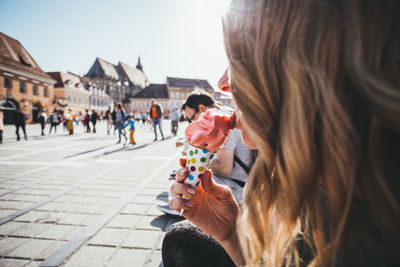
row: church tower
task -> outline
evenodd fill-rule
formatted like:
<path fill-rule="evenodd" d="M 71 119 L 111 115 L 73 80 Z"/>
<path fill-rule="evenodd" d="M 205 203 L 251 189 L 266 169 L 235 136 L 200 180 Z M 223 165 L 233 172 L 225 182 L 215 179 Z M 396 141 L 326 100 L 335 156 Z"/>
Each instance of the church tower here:
<path fill-rule="evenodd" d="M 138 62 L 136 66 L 136 68 L 143 72 L 143 68 L 141 64 L 140 57 L 139 55 L 138 60 Z"/>

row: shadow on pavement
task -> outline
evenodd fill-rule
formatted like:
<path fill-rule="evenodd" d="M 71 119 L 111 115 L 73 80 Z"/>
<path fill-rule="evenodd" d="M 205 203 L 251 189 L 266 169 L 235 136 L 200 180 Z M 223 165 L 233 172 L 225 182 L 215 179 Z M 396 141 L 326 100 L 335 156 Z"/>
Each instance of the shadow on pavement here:
<path fill-rule="evenodd" d="M 111 145 L 109 146 L 104 146 L 89 150 L 77 153 L 67 156 L 64 157 L 65 159 L 74 157 L 82 155 L 93 152 L 98 151 L 105 148 L 110 147 L 115 145 Z"/>

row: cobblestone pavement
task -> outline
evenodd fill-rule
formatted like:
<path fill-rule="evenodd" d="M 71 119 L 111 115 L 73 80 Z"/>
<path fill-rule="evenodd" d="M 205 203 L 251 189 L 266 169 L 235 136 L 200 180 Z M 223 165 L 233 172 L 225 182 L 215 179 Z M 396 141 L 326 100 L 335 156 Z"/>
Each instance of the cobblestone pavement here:
<path fill-rule="evenodd" d="M 170 137 L 170 122 L 165 120 L 163 124 L 166 140 L 153 142 L 154 136 L 152 130 L 146 127 L 137 126 L 135 137 L 137 146 L 116 144 L 117 136 L 106 135 L 105 122 L 98 123 L 97 134 L 84 133 L 82 125 L 75 127 L 75 135 L 69 136 L 59 128 L 56 135 L 40 136 L 39 124 L 27 126 L 28 140 L 16 142 L 14 126 L 6 126 L 4 133 L 4 142 L 0 147 L 0 266 L 161 266 L 161 245 L 164 234 L 168 226 L 180 218 L 166 216 L 156 208 L 157 204 L 167 204 L 168 177 L 172 169 L 177 168 L 180 149 L 174 148 L 178 137 Z M 184 125 L 180 124 L 179 132 L 182 137 Z M 47 125 L 45 133 L 49 130 Z"/>

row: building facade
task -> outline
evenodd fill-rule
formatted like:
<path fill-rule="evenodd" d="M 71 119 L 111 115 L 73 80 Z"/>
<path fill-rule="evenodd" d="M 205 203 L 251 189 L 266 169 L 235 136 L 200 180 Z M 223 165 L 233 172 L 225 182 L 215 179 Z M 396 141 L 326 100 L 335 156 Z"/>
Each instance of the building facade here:
<path fill-rule="evenodd" d="M 13 116 L 15 108 L 20 108 L 25 114 L 27 119 L 27 123 L 38 122 L 38 115 L 41 109 L 52 109 L 55 107 L 54 90 L 53 85 L 55 82 L 50 76 L 43 71 L 31 56 L 18 41 L 0 32 L 0 98 L 2 105 L 5 109 L 5 123 L 13 123 Z"/>
<path fill-rule="evenodd" d="M 54 85 L 54 90 L 56 102 L 59 108 L 67 108 L 77 113 L 79 112 L 83 112 L 90 107 L 90 103 L 91 93 L 85 89 L 84 85 L 81 81 L 80 76 L 74 74 L 69 72 L 68 73 L 58 72 L 48 72 L 47 74 L 51 76 L 56 82 Z"/>
<path fill-rule="evenodd" d="M 96 58 L 96 59 L 89 71 L 85 76 L 85 77 L 90 79 L 93 84 L 96 84 L 96 87 L 104 91 L 116 102 L 124 104 L 126 109 L 130 109 L 130 98 L 144 88 L 150 84 L 144 72 L 139 57 L 138 63 L 135 69 L 120 61 L 116 66 L 100 58 Z"/>

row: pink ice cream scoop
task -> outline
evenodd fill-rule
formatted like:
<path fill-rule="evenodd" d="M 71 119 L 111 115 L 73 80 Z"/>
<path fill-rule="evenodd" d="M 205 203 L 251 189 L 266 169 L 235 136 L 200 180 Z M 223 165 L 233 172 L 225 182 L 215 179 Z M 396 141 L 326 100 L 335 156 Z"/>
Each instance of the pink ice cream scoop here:
<path fill-rule="evenodd" d="M 193 146 L 207 150 L 211 152 L 216 152 L 225 142 L 229 134 L 230 130 L 234 128 L 236 116 L 235 113 L 228 115 L 224 113 L 217 109 L 210 109 L 205 112 L 200 114 L 199 119 L 188 126 L 185 131 L 185 135 L 190 144 Z"/>

